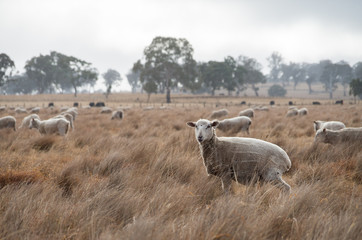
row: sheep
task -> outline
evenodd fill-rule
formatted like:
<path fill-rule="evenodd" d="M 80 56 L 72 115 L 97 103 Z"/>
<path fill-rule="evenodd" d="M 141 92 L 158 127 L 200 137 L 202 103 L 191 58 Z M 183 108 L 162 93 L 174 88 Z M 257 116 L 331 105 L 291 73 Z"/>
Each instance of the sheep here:
<path fill-rule="evenodd" d="M 124 114 L 122 110 L 115 110 L 117 111 L 113 111 L 112 115 L 111 120 L 116 119 L 123 119 Z"/>
<path fill-rule="evenodd" d="M 2 112 L 6 110 L 6 107 L 4 106 L 0 106 L 0 112 Z"/>
<path fill-rule="evenodd" d="M 287 154 L 283 149 L 276 145 L 259 139 L 238 137 L 217 137 L 215 131 L 219 124 L 219 121 L 210 121 L 205 119 L 201 119 L 196 122 L 187 122 L 187 126 L 195 128 L 195 137 L 198 142 L 205 167 L 208 175 L 214 175 L 221 178 L 222 186 L 225 192 L 229 192 L 232 180 L 242 183 L 246 183 L 255 180 L 259 177 L 262 181 L 271 182 L 289 193 L 290 187 L 282 178 L 282 174 L 290 169 L 291 162 Z"/>
<path fill-rule="evenodd" d="M 248 109 L 246 109 L 239 112 L 239 116 L 246 116 L 250 118 L 253 118 L 254 116 L 254 110 L 250 108 Z"/>
<path fill-rule="evenodd" d="M 341 144 L 346 143 L 358 143 L 362 144 L 362 127 L 358 127 L 360 128 L 345 128 L 338 130 L 332 130 L 324 128 L 323 129 L 319 129 L 316 133 L 314 141 L 316 144 L 317 142 L 328 143 L 334 145 L 341 143 Z"/>
<path fill-rule="evenodd" d="M 30 112 L 31 113 L 39 113 L 40 111 L 40 107 L 35 107 L 31 109 Z"/>
<path fill-rule="evenodd" d="M 308 113 L 308 112 L 307 108 L 302 108 L 298 110 L 298 115 L 301 116 L 309 114 Z"/>
<path fill-rule="evenodd" d="M 103 107 L 100 112 L 101 113 L 103 114 L 112 113 L 112 109 L 108 107 Z"/>
<path fill-rule="evenodd" d="M 314 130 L 317 131 L 324 128 L 331 130 L 338 130 L 342 129 L 346 127 L 345 124 L 339 121 L 322 121 L 316 120 L 318 121 L 314 121 Z"/>
<path fill-rule="evenodd" d="M 73 117 L 73 121 L 75 121 L 76 117 L 78 114 L 78 112 L 76 110 L 72 109 L 68 109 L 67 111 L 60 113 L 60 115 L 71 114 Z"/>
<path fill-rule="evenodd" d="M 220 118 L 224 116 L 227 116 L 229 113 L 230 112 L 226 109 L 219 109 L 221 110 L 216 110 L 211 113 L 210 118 Z"/>
<path fill-rule="evenodd" d="M 15 126 L 16 124 L 16 119 L 12 116 L 6 116 L 1 118 L 0 119 L 0 129 L 7 128 L 12 128 L 15 132 L 16 130 Z"/>
<path fill-rule="evenodd" d="M 15 107 L 15 112 L 19 114 L 23 113 L 27 113 L 26 109 L 21 108 L 17 107 L 16 109 Z"/>
<path fill-rule="evenodd" d="M 29 115 L 25 117 L 24 118 L 21 125 L 20 124 L 19 129 L 24 127 L 29 128 L 30 126 L 30 122 L 32 118 L 35 118 L 40 120 L 40 117 L 36 114 L 33 114 Z"/>
<path fill-rule="evenodd" d="M 38 129 L 41 134 L 54 134 L 54 133 L 58 134 L 62 136 L 66 135 L 68 131 L 70 123 L 66 119 L 62 118 L 44 120 L 42 121 L 38 119 L 32 118 L 30 122 L 30 129 L 34 128 Z"/>
<path fill-rule="evenodd" d="M 61 118 L 66 119 L 69 123 L 72 130 L 74 130 L 74 124 L 73 115 L 69 113 L 65 112 L 52 118 L 53 119 L 57 119 Z"/>
<path fill-rule="evenodd" d="M 295 108 L 288 110 L 287 115 L 286 113 L 286 117 L 288 117 L 297 116 L 298 114 L 298 110 Z"/>
<path fill-rule="evenodd" d="M 223 121 L 219 121 L 219 124 L 217 128 L 224 132 L 228 132 L 229 131 L 232 133 L 236 133 L 240 131 L 246 131 L 249 136 L 249 128 L 252 122 L 250 118 L 245 116 L 238 116 L 240 117 L 236 117 L 222 120 Z"/>
<path fill-rule="evenodd" d="M 61 107 L 60 110 L 62 112 L 64 112 L 68 110 L 70 108 L 67 106 L 63 106 L 65 107 Z"/>

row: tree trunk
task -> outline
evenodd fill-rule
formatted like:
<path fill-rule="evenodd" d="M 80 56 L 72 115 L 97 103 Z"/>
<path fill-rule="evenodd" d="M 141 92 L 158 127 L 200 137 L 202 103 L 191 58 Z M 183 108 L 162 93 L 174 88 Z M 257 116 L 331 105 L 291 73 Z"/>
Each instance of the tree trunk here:
<path fill-rule="evenodd" d="M 311 87 L 311 83 L 307 82 L 309 90 L 309 94 L 311 94 L 313 91 Z"/>
<path fill-rule="evenodd" d="M 167 103 L 171 103 L 171 99 L 170 92 L 171 91 L 169 87 L 168 86 L 166 93 L 166 101 Z"/>
<path fill-rule="evenodd" d="M 259 96 L 258 93 L 259 88 L 257 86 L 256 88 L 254 84 L 252 84 L 252 88 L 254 91 L 257 97 Z"/>
<path fill-rule="evenodd" d="M 215 94 L 215 89 L 212 89 L 211 91 L 211 95 L 214 96 Z"/>
<path fill-rule="evenodd" d="M 74 97 L 77 97 L 77 87 L 76 86 L 72 86 L 74 87 Z"/>

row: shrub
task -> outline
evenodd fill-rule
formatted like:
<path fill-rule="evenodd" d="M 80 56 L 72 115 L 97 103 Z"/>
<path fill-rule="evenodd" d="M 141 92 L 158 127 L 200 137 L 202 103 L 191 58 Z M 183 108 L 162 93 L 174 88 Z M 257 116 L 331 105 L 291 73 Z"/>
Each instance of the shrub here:
<path fill-rule="evenodd" d="M 270 87 L 268 91 L 268 95 L 272 97 L 283 97 L 285 96 L 287 92 L 282 86 L 275 84 L 274 85 Z"/>

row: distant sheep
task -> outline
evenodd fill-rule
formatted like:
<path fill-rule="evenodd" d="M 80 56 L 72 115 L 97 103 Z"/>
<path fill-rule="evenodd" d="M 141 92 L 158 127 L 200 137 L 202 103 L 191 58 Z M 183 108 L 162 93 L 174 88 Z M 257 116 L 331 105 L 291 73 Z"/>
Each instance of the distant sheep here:
<path fill-rule="evenodd" d="M 308 113 L 308 112 L 307 108 L 302 108 L 298 110 L 298 115 L 303 116 L 303 115 L 307 115 Z"/>
<path fill-rule="evenodd" d="M 70 108 L 67 106 L 63 106 L 65 107 L 61 107 L 60 110 L 62 112 L 66 111 Z"/>
<path fill-rule="evenodd" d="M 61 118 L 66 119 L 69 123 L 72 130 L 74 130 L 74 119 L 72 114 L 65 112 L 52 118 L 53 119 L 57 119 Z"/>
<path fill-rule="evenodd" d="M 95 103 L 94 102 L 90 102 L 89 105 L 90 107 L 94 107 L 95 105 Z"/>
<path fill-rule="evenodd" d="M 229 113 L 230 112 L 226 109 L 219 109 L 221 110 L 216 110 L 211 113 L 210 118 L 217 119 L 228 115 Z"/>
<path fill-rule="evenodd" d="M 73 105 L 73 107 L 79 107 L 79 103 L 78 102 L 74 102 Z"/>
<path fill-rule="evenodd" d="M 6 107 L 4 106 L 0 106 L 0 112 L 2 112 L 6 110 Z"/>
<path fill-rule="evenodd" d="M 199 145 L 207 173 L 221 178 L 224 191 L 229 192 L 232 180 L 242 183 L 246 183 L 254 180 L 260 178 L 260 180 L 273 183 L 282 189 L 289 192 L 291 187 L 282 179 L 282 174 L 290 169 L 291 162 L 287 154 L 283 149 L 276 145 L 262 140 L 252 138 L 230 137 L 217 137 L 215 131 L 219 124 L 219 121 L 211 121 L 205 119 L 201 119 L 196 122 L 187 122 L 188 126 L 195 128 L 195 135 Z"/>
<path fill-rule="evenodd" d="M 54 103 L 53 102 L 51 102 L 49 103 L 48 104 L 49 109 L 50 107 L 54 107 Z"/>
<path fill-rule="evenodd" d="M 31 109 L 30 112 L 31 113 L 39 113 L 40 111 L 40 107 L 35 107 Z"/>
<path fill-rule="evenodd" d="M 245 116 L 238 116 L 240 117 L 228 118 L 230 119 L 225 119 L 219 122 L 219 124 L 217 128 L 224 132 L 239 133 L 237 132 L 243 131 L 247 132 L 248 135 L 249 133 L 249 128 L 252 122 L 250 118 Z"/>
<path fill-rule="evenodd" d="M 123 119 L 124 115 L 123 111 L 119 110 L 115 110 L 117 111 L 113 111 L 112 114 L 111 120 L 116 119 Z"/>
<path fill-rule="evenodd" d="M 20 107 L 16 108 L 15 107 L 15 112 L 19 114 L 26 113 L 27 113 L 27 110 L 23 108 L 18 108 Z"/>
<path fill-rule="evenodd" d="M 357 143 L 362 144 L 362 127 L 358 128 L 345 128 L 338 130 L 330 130 L 325 128 L 321 129 L 320 129 L 316 132 L 315 139 L 314 141 L 317 142 L 328 143 L 333 145 L 346 143 L 349 144 Z"/>
<path fill-rule="evenodd" d="M 298 114 L 298 110 L 295 108 L 288 110 L 287 115 L 286 113 L 286 117 L 288 117 L 297 116 Z"/>
<path fill-rule="evenodd" d="M 315 105 L 320 105 L 322 104 L 318 101 L 313 101 L 312 104 Z"/>
<path fill-rule="evenodd" d="M 20 124 L 19 129 L 25 127 L 25 128 L 29 128 L 30 126 L 30 122 L 32 118 L 37 119 L 41 120 L 40 119 L 40 117 L 36 114 L 33 114 L 29 115 L 25 117 L 24 118 L 21 125 Z"/>
<path fill-rule="evenodd" d="M 100 112 L 100 113 L 105 114 L 112 113 L 112 109 L 108 107 L 103 107 Z"/>
<path fill-rule="evenodd" d="M 0 118 L 0 129 L 6 128 L 10 128 L 14 130 L 15 132 L 16 130 L 15 126 L 16 124 L 16 119 L 12 116 L 7 116 Z"/>
<path fill-rule="evenodd" d="M 70 114 L 73 116 L 73 120 L 74 122 L 76 118 L 78 114 L 78 113 L 75 109 L 71 108 L 69 109 L 64 112 L 60 113 L 60 115 Z"/>
<path fill-rule="evenodd" d="M 338 100 L 334 103 L 336 104 L 340 104 L 343 105 L 343 100 Z"/>
<path fill-rule="evenodd" d="M 42 134 L 58 134 L 62 136 L 66 135 L 69 129 L 70 122 L 63 118 L 53 119 L 43 120 L 43 121 L 36 119 L 32 118 L 30 122 L 30 129 L 35 128 Z"/>
<path fill-rule="evenodd" d="M 97 102 L 95 105 L 95 107 L 105 107 L 105 103 L 103 102 Z"/>
<path fill-rule="evenodd" d="M 320 129 L 324 129 L 323 128 L 331 130 L 338 130 L 342 129 L 346 127 L 345 124 L 339 121 L 322 121 L 316 120 L 318 121 L 314 121 L 314 130 L 317 131 Z"/>
<path fill-rule="evenodd" d="M 270 100 L 270 105 L 275 105 L 275 101 L 273 99 L 271 102 Z"/>
<path fill-rule="evenodd" d="M 253 118 L 254 116 L 254 110 L 250 108 L 248 109 L 246 109 L 239 112 L 239 116 L 246 116 L 250 118 Z"/>

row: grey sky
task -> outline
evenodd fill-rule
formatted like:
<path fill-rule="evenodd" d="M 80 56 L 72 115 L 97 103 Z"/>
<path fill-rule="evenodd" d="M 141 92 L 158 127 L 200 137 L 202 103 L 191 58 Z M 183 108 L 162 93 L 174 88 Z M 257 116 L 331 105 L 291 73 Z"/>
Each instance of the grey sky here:
<path fill-rule="evenodd" d="M 134 0 L 130 1 L 104 0 L 100 1 L 90 0 L 0 0 L 0 52 L 6 53 L 15 61 L 17 69 L 22 72 L 26 60 L 41 54 L 47 54 L 53 50 L 91 62 L 102 74 L 109 68 L 116 69 L 124 76 L 132 66 L 134 62 L 141 58 L 143 50 L 156 36 L 179 37 L 186 38 L 194 48 L 194 57 L 197 61 L 222 60 L 229 55 L 235 57 L 243 55 L 257 59 L 267 71 L 267 58 L 274 51 L 281 53 L 286 62 L 316 62 L 322 59 L 330 59 L 334 62 L 344 60 L 352 65 L 362 60 L 362 1 L 356 0 L 321 0 L 317 1 L 269 0 L 250 1 L 242 0 L 185 0 L 181 1 L 165 0 Z M 122 89 L 129 89 L 126 78 L 124 77 Z"/>

